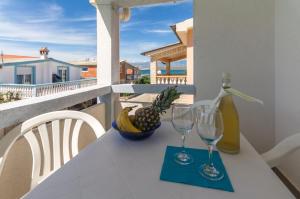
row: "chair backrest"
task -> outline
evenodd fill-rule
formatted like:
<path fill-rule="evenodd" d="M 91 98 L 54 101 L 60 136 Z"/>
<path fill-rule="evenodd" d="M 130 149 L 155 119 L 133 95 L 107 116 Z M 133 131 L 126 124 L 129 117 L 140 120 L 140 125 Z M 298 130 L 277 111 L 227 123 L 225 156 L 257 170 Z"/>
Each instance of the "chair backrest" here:
<path fill-rule="evenodd" d="M 101 124 L 92 116 L 82 112 L 74 111 L 56 111 L 37 116 L 24 122 L 21 126 L 21 132 L 8 146 L 2 161 L 2 168 L 8 152 L 14 143 L 20 136 L 24 136 L 28 142 L 31 149 L 33 162 L 32 167 L 32 176 L 31 189 L 33 188 L 52 173 L 58 169 L 72 158 L 77 155 L 79 150 L 78 148 L 79 132 L 84 122 L 91 127 L 97 138 L 101 137 L 105 132 L 105 130 Z M 71 130 L 72 124 L 75 126 Z M 63 128 L 59 125 L 63 124 Z"/>
<path fill-rule="evenodd" d="M 268 163 L 270 167 L 274 167 L 278 166 L 284 157 L 299 149 L 300 149 L 300 133 L 299 133 L 292 135 L 284 139 L 280 142 L 273 148 L 269 151 L 263 154 L 262 155 L 262 156 L 267 163 Z"/>

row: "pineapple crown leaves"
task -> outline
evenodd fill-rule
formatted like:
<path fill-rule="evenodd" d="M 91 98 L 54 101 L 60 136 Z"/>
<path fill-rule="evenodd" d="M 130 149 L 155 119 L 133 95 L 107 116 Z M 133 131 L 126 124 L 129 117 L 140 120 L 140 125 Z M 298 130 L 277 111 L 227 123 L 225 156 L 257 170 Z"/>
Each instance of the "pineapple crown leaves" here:
<path fill-rule="evenodd" d="M 167 109 L 169 109 L 173 102 L 174 101 L 179 98 L 182 93 L 177 91 L 177 86 L 172 86 L 174 87 L 169 87 L 161 92 L 156 98 L 152 104 L 152 106 L 155 110 L 156 112 L 161 113 L 165 113 Z"/>
<path fill-rule="evenodd" d="M 133 109 L 137 107 L 137 106 L 138 105 L 134 106 L 123 108 L 129 112 L 133 110 Z"/>

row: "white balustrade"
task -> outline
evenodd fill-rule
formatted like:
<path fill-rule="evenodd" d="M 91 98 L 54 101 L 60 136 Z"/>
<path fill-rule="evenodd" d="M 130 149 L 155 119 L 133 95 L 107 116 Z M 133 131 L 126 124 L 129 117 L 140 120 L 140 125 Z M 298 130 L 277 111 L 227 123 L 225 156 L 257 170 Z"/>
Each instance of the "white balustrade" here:
<path fill-rule="evenodd" d="M 33 117 L 44 113 L 63 109 L 86 101 L 92 99 L 102 96 L 103 97 L 113 93 L 119 94 L 120 93 L 134 93 L 138 94 L 147 93 L 159 93 L 163 90 L 167 88 L 168 85 L 156 85 L 150 84 L 144 85 L 124 84 L 108 86 L 98 85 L 97 84 L 92 86 L 87 86 L 84 88 L 71 90 L 64 92 L 60 92 L 52 95 L 26 99 L 3 104 L 0 104 L 0 129 L 3 128 L 14 125 Z M 190 95 L 194 95 L 197 89 L 192 85 L 178 85 L 178 91 Z M 111 112 L 113 105 L 104 101 L 106 105 L 106 110 Z M 51 89 L 46 89 L 42 92 L 47 92 Z"/>
<path fill-rule="evenodd" d="M 97 84 L 97 80 L 93 78 L 94 79 L 87 79 L 72 81 L 56 83 L 44 84 L 33 85 L 15 84 L 0 84 L 0 93 L 4 93 L 8 92 L 19 93 L 22 99 L 23 98 L 39 97 L 41 96 L 53 94 L 66 91 L 73 90 L 90 86 L 95 85 Z"/>
<path fill-rule="evenodd" d="M 159 75 L 157 76 L 156 77 L 156 84 L 169 84 L 182 85 L 186 85 L 187 81 L 187 76 L 183 75 Z"/>

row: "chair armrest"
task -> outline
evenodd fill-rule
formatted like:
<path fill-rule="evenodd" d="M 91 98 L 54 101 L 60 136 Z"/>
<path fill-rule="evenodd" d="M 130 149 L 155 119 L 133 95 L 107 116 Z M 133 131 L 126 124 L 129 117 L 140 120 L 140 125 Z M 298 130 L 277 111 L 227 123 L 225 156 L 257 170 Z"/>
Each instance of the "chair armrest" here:
<path fill-rule="evenodd" d="M 9 150 L 17 139 L 21 136 L 21 125 L 18 125 L 6 134 L 0 141 L 0 177 L 2 173 L 2 172 L 5 162 L 7 154 Z"/>
<path fill-rule="evenodd" d="M 263 154 L 262 155 L 262 156 L 269 165 L 271 168 L 276 166 L 281 162 L 282 158 L 300 148 L 300 133 L 297 133 L 297 134 L 290 136 L 286 138 L 277 144 L 274 148 L 267 152 Z"/>

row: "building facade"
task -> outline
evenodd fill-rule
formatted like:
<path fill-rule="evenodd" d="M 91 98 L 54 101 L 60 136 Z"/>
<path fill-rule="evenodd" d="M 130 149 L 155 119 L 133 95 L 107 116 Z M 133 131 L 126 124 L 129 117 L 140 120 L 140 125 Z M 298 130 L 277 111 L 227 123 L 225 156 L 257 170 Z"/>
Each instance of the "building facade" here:
<path fill-rule="evenodd" d="M 46 48 L 42 48 L 40 51 L 41 58 L 35 57 L 22 56 L 10 55 L 2 55 L 0 70 L 0 84 L 46 84 L 51 83 L 72 81 L 76 80 L 80 80 L 81 76 L 81 68 L 75 65 L 62 61 L 51 58 L 48 58 L 48 54 L 49 50 Z"/>
<path fill-rule="evenodd" d="M 134 66 L 126 61 L 124 61 L 124 60 L 120 62 L 120 83 L 131 83 L 136 80 L 140 77 L 140 72 L 139 68 Z M 96 78 L 97 76 L 97 62 L 94 60 L 85 60 L 87 61 L 82 61 L 72 62 L 72 64 L 79 66 L 81 66 L 82 70 L 81 71 L 81 77 L 84 78 Z"/>

